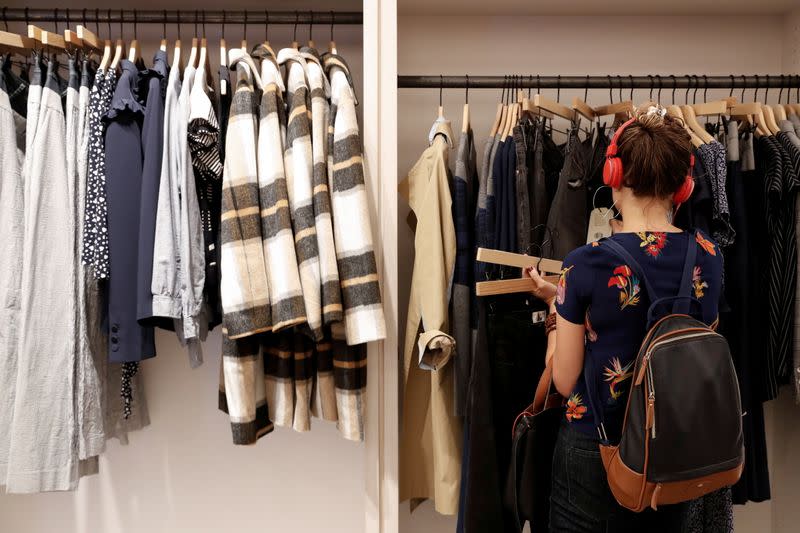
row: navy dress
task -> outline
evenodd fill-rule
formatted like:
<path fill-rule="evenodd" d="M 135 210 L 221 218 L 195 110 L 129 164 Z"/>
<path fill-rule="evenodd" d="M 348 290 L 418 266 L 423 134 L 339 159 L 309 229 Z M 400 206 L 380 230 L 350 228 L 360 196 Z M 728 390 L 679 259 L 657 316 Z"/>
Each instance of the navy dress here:
<path fill-rule="evenodd" d="M 121 73 L 109 109 L 104 118 L 106 124 L 105 149 L 110 265 L 108 292 L 109 358 L 112 363 L 139 361 L 156 355 L 153 328 L 140 326 L 137 320 L 137 293 L 139 238 L 143 162 L 142 125 L 145 110 L 137 100 L 136 95 L 139 72 L 136 65 L 124 58 L 121 62 Z"/>

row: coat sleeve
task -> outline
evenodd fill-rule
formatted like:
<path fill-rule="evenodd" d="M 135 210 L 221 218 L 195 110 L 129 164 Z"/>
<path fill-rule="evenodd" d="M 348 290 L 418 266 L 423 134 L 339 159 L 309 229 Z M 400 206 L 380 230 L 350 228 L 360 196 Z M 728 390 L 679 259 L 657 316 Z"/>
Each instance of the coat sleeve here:
<path fill-rule="evenodd" d="M 449 187 L 448 170 L 444 158 L 441 154 L 435 160 L 426 183 L 416 185 L 427 188 L 419 208 L 415 210 L 418 214 L 415 242 L 415 270 L 425 271 L 427 275 L 418 277 L 417 298 L 421 318 L 422 332 L 417 340 L 420 368 L 428 370 L 438 370 L 450 360 L 455 349 L 455 343 L 453 337 L 446 333 L 450 295 L 453 279 L 456 252 L 455 233 L 452 216 L 452 201 Z M 444 142 L 438 138 L 437 143 Z"/>

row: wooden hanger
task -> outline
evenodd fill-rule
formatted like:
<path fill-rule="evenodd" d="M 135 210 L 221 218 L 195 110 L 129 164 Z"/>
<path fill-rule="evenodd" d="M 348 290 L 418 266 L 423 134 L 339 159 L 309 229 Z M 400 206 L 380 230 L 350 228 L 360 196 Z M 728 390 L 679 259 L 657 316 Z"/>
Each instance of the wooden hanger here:
<path fill-rule="evenodd" d="M 681 107 L 684 120 L 688 127 L 706 144 L 712 143 L 714 140 L 713 136 L 708 133 L 698 121 L 693 107 L 690 105 L 685 105 Z"/>
<path fill-rule="evenodd" d="M 705 144 L 702 139 L 700 139 L 688 125 L 685 120 L 683 113 L 680 107 L 676 105 L 667 106 L 667 113 L 672 117 L 680 119 L 685 129 L 690 136 L 692 144 L 697 148 Z"/>
<path fill-rule="evenodd" d="M 724 115 L 728 113 L 729 105 L 728 100 L 717 100 L 719 101 L 706 102 L 692 105 L 695 116 L 703 116 Z"/>
<path fill-rule="evenodd" d="M 493 138 L 499 130 L 501 122 L 503 110 L 503 102 L 498 102 L 497 106 L 495 119 L 491 128 L 489 137 Z"/>
<path fill-rule="evenodd" d="M 572 108 L 573 110 L 587 119 L 591 121 L 595 120 L 597 116 L 593 108 L 588 105 L 585 101 L 577 97 L 573 98 Z"/>
<path fill-rule="evenodd" d="M 24 53 L 34 49 L 36 46 L 37 41 L 30 37 L 9 32 L 4 31 L 0 31 L 0 47 L 20 53 Z"/>
<path fill-rule="evenodd" d="M 768 105 L 762 105 L 762 109 L 765 122 L 764 122 L 768 129 L 773 135 L 777 134 L 780 130 L 775 118 L 772 107 Z"/>
<path fill-rule="evenodd" d="M 59 35 L 42 29 L 34 25 L 28 25 L 28 37 L 37 41 L 46 47 L 55 48 L 61 50 L 66 50 L 67 45 L 63 37 Z"/>
<path fill-rule="evenodd" d="M 572 109 L 546 97 L 540 94 L 536 94 L 534 97 L 534 105 L 540 108 L 548 111 L 556 115 L 571 121 L 575 119 L 576 112 Z"/>
<path fill-rule="evenodd" d="M 531 266 L 537 266 L 541 273 L 549 273 L 553 274 L 560 273 L 562 268 L 562 262 L 554 260 L 484 248 L 478 248 L 476 261 L 520 268 L 525 268 Z M 486 296 L 526 292 L 532 292 L 535 288 L 535 283 L 530 277 L 523 278 L 476 282 L 476 296 Z M 558 283 L 559 275 L 545 275 L 544 279 L 552 283 Z"/>
<path fill-rule="evenodd" d="M 193 37 L 191 43 L 191 48 L 188 62 L 187 66 L 196 67 L 197 63 L 198 48 L 199 42 L 197 37 Z"/>
<path fill-rule="evenodd" d="M 64 40 L 66 45 L 71 49 L 85 49 L 84 45 L 83 40 L 79 37 L 77 33 L 72 31 L 68 29 L 64 29 Z"/>
<path fill-rule="evenodd" d="M 76 29 L 77 37 L 82 41 L 85 48 L 100 53 L 103 49 L 104 43 L 97 36 L 82 25 L 78 25 Z"/>

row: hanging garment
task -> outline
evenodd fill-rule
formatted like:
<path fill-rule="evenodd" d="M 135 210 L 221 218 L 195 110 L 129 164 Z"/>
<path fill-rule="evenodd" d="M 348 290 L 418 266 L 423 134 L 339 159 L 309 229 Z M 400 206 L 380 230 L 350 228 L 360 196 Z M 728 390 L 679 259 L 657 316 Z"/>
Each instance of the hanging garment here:
<path fill-rule="evenodd" d="M 783 121 L 782 126 L 782 131 L 777 134 L 777 138 L 788 157 L 787 160 L 795 176 L 800 180 L 800 140 L 796 134 L 792 130 L 791 124 L 787 121 Z M 780 372 L 789 382 L 792 386 L 795 396 L 796 401 L 800 402 L 800 353 L 797 348 L 800 344 L 800 340 L 796 338 L 796 332 L 793 344 L 793 358 L 789 358 Z M 796 227 L 797 223 L 797 217 L 796 213 L 797 205 L 797 200 L 795 197 L 795 217 L 792 227 L 796 232 L 792 237 L 796 243 L 797 235 Z M 797 310 L 800 306 L 796 299 L 795 304 L 793 323 L 795 324 L 794 331 L 798 330 L 796 325 L 798 321 Z M 795 271 L 794 275 L 796 280 L 797 271 Z M 798 289 L 795 286 L 795 295 Z"/>
<path fill-rule="evenodd" d="M 341 289 L 336 259 L 336 252 L 331 215 L 331 200 L 328 185 L 328 172 L 327 163 L 329 150 L 328 143 L 328 127 L 330 112 L 328 100 L 330 96 L 330 86 L 321 63 L 313 49 L 302 48 L 311 105 L 311 137 L 313 168 L 313 204 L 319 256 L 321 283 L 321 299 L 323 324 L 328 325 L 343 321 L 343 315 Z"/>
<path fill-rule="evenodd" d="M 165 93 L 163 128 L 163 145 L 153 250 L 153 257 L 151 287 L 152 299 L 152 317 L 139 317 L 141 323 L 167 329 L 182 329 L 176 327 L 182 316 L 180 276 L 181 263 L 180 261 L 181 175 L 183 159 L 179 149 L 183 140 L 181 115 L 183 111 L 179 99 L 182 89 L 179 66 L 175 65 L 169 72 Z"/>
<path fill-rule="evenodd" d="M 318 240 L 313 209 L 313 158 L 311 142 L 311 130 L 307 104 L 309 100 L 308 88 L 305 78 L 305 61 L 298 51 L 292 48 L 280 50 L 277 62 L 282 65 L 286 64 L 288 73 L 287 86 L 287 95 L 288 117 L 284 161 L 297 257 L 299 267 L 308 327 L 311 338 L 317 341 L 322 340 L 322 317 L 320 264 Z"/>
<path fill-rule="evenodd" d="M 145 110 L 138 102 L 136 93 L 139 74 L 137 67 L 132 62 L 122 59 L 121 72 L 109 109 L 103 119 L 107 125 L 105 139 L 105 156 L 110 262 L 110 277 L 108 288 L 109 358 L 110 362 L 135 362 L 156 356 L 153 328 L 140 326 L 137 321 L 138 245 L 141 209 L 143 157 L 141 124 Z"/>
<path fill-rule="evenodd" d="M 538 301 L 529 303 L 526 295 L 508 295 L 480 301 L 478 333 L 472 370 L 470 376 L 470 392 L 465 422 L 464 447 L 469 449 L 469 456 L 462 465 L 461 475 L 462 495 L 459 504 L 460 523 L 457 531 L 480 532 L 515 531 L 515 519 L 504 509 L 503 498 L 511 462 L 512 432 L 515 417 L 532 403 L 539 376 L 543 370 L 547 340 L 543 322 L 534 324 L 531 319 L 532 313 L 546 310 L 547 305 Z"/>
<path fill-rule="evenodd" d="M 223 188 L 221 226 L 222 255 L 221 260 L 221 291 L 224 327 L 229 338 L 236 339 L 271 330 L 272 323 L 267 269 L 263 251 L 261 225 L 258 221 L 260 212 L 256 146 L 257 125 L 254 81 L 261 91 L 261 81 L 257 72 L 253 71 L 252 58 L 240 49 L 230 50 L 231 65 L 237 69 L 236 91 L 233 96 L 228 131 L 226 153 L 237 157 L 227 157 L 223 175 Z"/>
<path fill-rule="evenodd" d="M 73 214 L 70 208 L 70 187 L 66 161 L 65 118 L 61 100 L 56 61 L 51 61 L 42 95 L 33 144 L 27 148 L 37 155 L 30 160 L 24 195 L 24 229 L 18 353 L 18 368 L 6 487 L 9 492 L 33 492 L 75 489 L 79 475 L 76 431 L 75 392 L 76 315 L 74 293 L 76 263 Z"/>
<path fill-rule="evenodd" d="M 82 262 L 90 268 L 96 278 L 103 279 L 109 276 L 108 216 L 106 190 L 105 129 L 103 119 L 109 108 L 115 90 L 117 78 L 116 71 L 112 68 L 105 76 L 99 75 L 90 95 L 89 118 L 90 137 L 89 142 L 87 195 L 84 224 L 84 236 L 82 254 Z"/>
<path fill-rule="evenodd" d="M 495 137 L 489 137 L 484 144 L 484 148 L 480 171 L 478 175 L 478 189 L 475 218 L 474 223 L 475 245 L 474 258 L 478 247 L 487 247 L 491 245 L 487 235 L 488 187 L 490 168 L 490 159 L 495 143 Z M 487 263 L 474 261 L 474 280 L 479 281 L 484 280 L 487 269 Z M 476 323 L 473 317 L 473 326 Z"/>
<path fill-rule="evenodd" d="M 792 369 L 790 373 L 796 402 L 800 404 L 800 284 L 797 284 L 795 294 L 794 344 L 793 359 Z M 789 149 L 795 160 L 795 167 L 796 171 L 800 176 L 800 169 L 798 169 L 796 159 L 800 150 L 800 138 L 795 131 L 793 123 L 787 120 L 781 122 L 781 128 L 784 133 L 784 137 L 788 142 L 784 141 L 784 145 Z M 800 196 L 795 200 L 795 226 L 796 240 L 800 241 L 800 210 Z M 798 262 L 798 275 L 800 278 L 800 262 Z M 800 242 L 798 243 L 798 247 L 800 250 Z"/>
<path fill-rule="evenodd" d="M 755 211 L 749 206 L 760 202 L 763 196 L 759 183 L 753 179 L 752 171 L 742 172 L 739 136 L 738 124 L 734 121 L 726 121 L 727 186 L 727 196 L 731 216 L 730 223 L 736 231 L 736 241 L 724 252 L 725 299 L 729 305 L 728 312 L 720 312 L 720 324 L 719 331 L 728 341 L 739 381 L 740 396 L 743 415 L 742 420 L 746 456 L 744 470 L 739 481 L 733 488 L 733 502 L 744 503 L 750 499 L 760 501 L 769 495 L 769 474 L 767 466 L 767 453 L 762 402 L 753 394 L 753 387 L 760 364 L 752 354 L 761 353 L 759 347 L 763 345 L 763 335 L 756 333 L 763 331 L 763 285 L 756 282 L 760 275 L 760 259 L 762 255 L 758 243 L 761 239 L 753 239 L 753 235 L 764 235 L 755 231 L 751 213 L 755 212 L 758 220 L 764 219 L 763 210 L 757 205 Z"/>
<path fill-rule="evenodd" d="M 734 529 L 733 511 L 730 488 L 725 488 L 689 502 L 685 524 L 681 529 L 682 533 L 732 533 Z"/>
<path fill-rule="evenodd" d="M 474 226 L 476 203 L 477 198 L 475 187 L 478 183 L 476 164 L 476 157 L 472 129 L 468 128 L 467 132 L 462 132 L 457 153 L 453 191 L 452 213 L 456 235 L 456 251 L 454 284 L 452 298 L 453 335 L 456 345 L 454 397 L 454 415 L 463 416 L 465 411 L 472 355 L 471 328 L 471 303 L 474 284 Z"/>
<path fill-rule="evenodd" d="M 146 85 L 147 91 L 142 131 L 143 167 L 141 182 L 141 189 L 138 243 L 137 294 L 137 319 L 141 325 L 154 326 L 159 322 L 154 317 L 153 293 L 151 289 L 154 269 L 154 253 L 159 195 L 161 185 L 163 152 L 164 148 L 165 100 L 166 82 L 169 70 L 166 51 L 158 50 L 153 59 L 153 67 L 143 73 L 141 84 Z"/>
<path fill-rule="evenodd" d="M 220 160 L 224 165 L 225 153 L 225 147 L 228 121 L 230 113 L 230 108 L 233 89 L 230 80 L 230 69 L 224 65 L 220 65 L 218 73 L 219 75 L 219 92 L 217 112 L 219 127 L 219 146 Z"/>
<path fill-rule="evenodd" d="M 5 235 L 0 242 L 0 485 L 6 485 L 8 458 L 14 411 L 14 401 L 18 368 L 18 336 L 20 317 L 21 283 L 23 272 L 22 256 L 24 233 L 23 221 L 24 217 L 24 177 L 22 173 L 22 166 L 25 159 L 25 118 L 12 109 L 8 91 L 8 79 L 14 74 L 5 69 L 0 75 L 0 131 L 5 132 L 0 141 L 0 168 L 4 169 L 0 177 L 0 224 Z"/>
<path fill-rule="evenodd" d="M 498 189 L 498 177 L 495 166 L 500 164 L 498 160 L 498 154 L 502 152 L 503 147 L 505 143 L 499 132 L 495 137 L 489 157 L 489 161 L 486 190 L 486 232 L 484 238 L 485 246 L 492 248 L 496 245 L 497 235 L 497 213 L 499 200 L 497 195 Z"/>
<path fill-rule="evenodd" d="M 715 140 L 708 144 L 704 144 L 697 148 L 697 152 L 703 162 L 711 188 L 713 203 L 712 236 L 721 247 L 726 247 L 733 243 L 735 236 L 735 232 L 730 223 L 730 210 L 728 204 L 726 189 L 727 178 L 726 173 L 726 154 L 724 146 Z"/>
<path fill-rule="evenodd" d="M 578 137 L 579 129 L 577 124 L 573 124 L 569 131 L 563 167 L 560 174 L 557 189 L 548 215 L 547 224 L 551 240 L 550 245 L 545 248 L 545 256 L 561 260 L 570 252 L 585 243 L 588 225 L 587 194 L 586 190 L 587 178 L 587 169 L 591 159 L 592 149 L 591 140 L 582 143 Z"/>
<path fill-rule="evenodd" d="M 387 335 L 372 239 L 372 234 L 364 175 L 362 147 L 355 107 L 357 103 L 348 67 L 341 57 L 331 54 L 325 57 L 324 64 L 331 87 L 331 102 L 329 131 L 328 182 L 331 193 L 334 236 L 344 312 L 346 338 L 349 346 L 383 339 Z M 362 383 L 350 391 L 348 403 L 352 410 L 363 410 L 363 395 L 365 391 Z M 366 366 L 366 358 L 353 363 L 362 367 Z M 366 354 L 362 349 L 356 352 Z"/>
<path fill-rule="evenodd" d="M 794 305 L 793 300 L 795 291 L 797 252 L 794 231 L 795 225 L 794 216 L 797 187 L 800 182 L 793 168 L 788 154 L 782 147 L 780 142 L 773 136 L 766 136 L 756 139 L 756 164 L 763 183 L 767 206 L 767 225 L 770 244 L 768 286 L 768 354 L 766 358 L 767 384 L 767 400 L 777 397 L 778 385 L 788 381 L 788 372 L 793 342 Z"/>
<path fill-rule="evenodd" d="M 198 70 L 191 67 L 185 68 L 179 101 L 177 150 L 179 159 L 178 178 L 180 186 L 179 253 L 181 266 L 178 272 L 181 291 L 181 313 L 180 328 L 176 325 L 179 341 L 188 347 L 190 366 L 197 367 L 202 360 L 202 354 L 200 340 L 207 322 L 204 312 L 203 295 L 205 284 L 205 255 L 203 241 L 203 229 L 191 148 L 189 141 L 189 125 L 192 119 L 192 105 L 197 99 L 193 97 L 198 82 L 201 92 L 204 88 L 205 69 L 202 64 Z"/>
<path fill-rule="evenodd" d="M 102 395 L 103 384 L 101 369 L 105 369 L 106 347 L 102 334 L 103 304 L 100 293 L 98 280 L 92 275 L 90 268 L 79 261 L 76 267 L 77 273 L 78 349 L 78 357 L 76 375 L 76 397 L 78 404 L 78 435 L 79 457 L 83 459 L 99 455 L 105 450 L 104 403 Z M 89 61 L 83 61 L 79 93 L 77 125 L 77 180 L 75 201 L 76 257 L 80 258 L 83 246 L 88 170 L 90 92 L 95 76 Z"/>
<path fill-rule="evenodd" d="M 200 210 L 200 220 L 202 225 L 201 242 L 204 253 L 204 285 L 200 294 L 196 294 L 195 298 L 201 302 L 201 310 L 198 315 L 196 337 L 200 340 L 205 340 L 208 331 L 221 322 L 221 306 L 219 296 L 219 223 L 221 207 L 222 165 L 219 150 L 219 126 L 206 82 L 205 70 L 201 68 L 195 76 L 190 105 L 191 109 L 188 127 L 188 141 Z M 198 364 L 203 361 L 199 342 L 196 342 L 198 359 L 194 362 Z"/>
<path fill-rule="evenodd" d="M 516 180 L 516 212 L 517 216 L 516 223 L 517 235 L 516 252 L 525 254 L 530 245 L 531 225 L 531 205 L 532 199 L 531 184 L 531 171 L 533 144 L 533 132 L 530 122 L 521 121 L 514 127 L 513 132 L 516 160 L 515 176 Z"/>
<path fill-rule="evenodd" d="M 261 214 L 260 218 L 263 252 L 269 283 L 269 302 L 271 306 L 272 328 L 276 332 L 306 322 L 305 308 L 292 229 L 284 162 L 283 134 L 286 120 L 285 107 L 282 95 L 284 85 L 276 60 L 263 46 L 253 52 L 262 57 L 261 66 L 261 78 L 264 88 L 262 92 L 260 108 L 260 125 L 258 133 L 258 185 Z"/>
<path fill-rule="evenodd" d="M 692 171 L 695 187 L 691 196 L 678 210 L 675 219 L 675 225 L 685 230 L 698 229 L 706 233 L 711 234 L 713 214 L 713 197 L 709 175 L 699 155 L 695 150 L 695 163 Z"/>
<path fill-rule="evenodd" d="M 542 120 L 536 119 L 533 123 L 531 131 L 533 147 L 532 159 L 529 170 L 531 177 L 529 187 L 529 191 L 532 197 L 531 202 L 531 227 L 530 242 L 541 247 L 545 230 L 550 203 L 547 188 L 544 161 L 544 125 Z"/>
<path fill-rule="evenodd" d="M 221 226 L 221 294 L 223 313 L 223 337 L 220 392 L 220 409 L 230 414 L 234 444 L 251 444 L 273 429 L 266 398 L 263 361 L 258 338 L 253 337 L 256 333 L 269 331 L 272 327 L 269 283 L 263 245 L 256 146 L 257 124 L 254 84 L 261 90 L 261 79 L 250 56 L 241 49 L 234 49 L 229 52 L 231 66 L 236 68 L 237 77 L 236 88 L 232 101 L 223 178 Z"/>
<path fill-rule="evenodd" d="M 450 515 L 456 514 L 458 505 L 462 431 L 460 418 L 454 416 L 454 366 L 450 361 L 454 348 L 454 340 L 448 333 L 448 307 L 456 255 L 456 238 L 451 213 L 450 178 L 447 159 L 451 133 L 449 120 L 438 123 L 432 145 L 426 150 L 400 185 L 402 194 L 406 197 L 416 218 L 415 239 L 415 262 L 413 270 L 404 348 L 403 398 L 400 469 L 400 501 L 411 499 L 412 510 L 424 499 L 432 498 L 437 512 Z"/>

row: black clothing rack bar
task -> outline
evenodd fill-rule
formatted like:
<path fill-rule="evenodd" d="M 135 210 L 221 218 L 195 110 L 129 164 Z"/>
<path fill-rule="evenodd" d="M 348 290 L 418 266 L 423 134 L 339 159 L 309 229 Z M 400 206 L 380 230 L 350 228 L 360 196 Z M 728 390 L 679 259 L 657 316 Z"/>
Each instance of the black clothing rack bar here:
<path fill-rule="evenodd" d="M 202 24 L 266 24 L 289 25 L 294 24 L 309 25 L 362 25 L 364 15 L 360 12 L 313 11 L 259 10 L 193 10 L 189 9 L 145 10 L 133 10 L 82 8 L 51 8 L 47 9 L 9 8 L 0 8 L 0 21 L 33 23 L 52 22 L 79 24 L 84 23 L 122 23 L 153 24 Z"/>
<path fill-rule="evenodd" d="M 662 89 L 753 89 L 796 88 L 800 87 L 800 75 L 774 74 L 763 75 L 759 74 L 716 76 L 692 75 L 636 75 L 555 76 L 519 75 L 495 76 L 474 76 L 402 75 L 398 76 L 398 88 L 416 88 L 439 89 L 445 88 L 494 89 L 512 88 L 537 89 Z"/>

